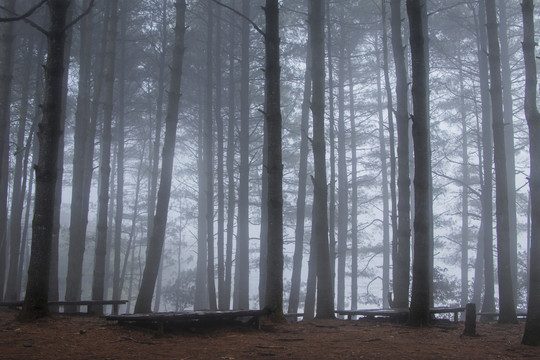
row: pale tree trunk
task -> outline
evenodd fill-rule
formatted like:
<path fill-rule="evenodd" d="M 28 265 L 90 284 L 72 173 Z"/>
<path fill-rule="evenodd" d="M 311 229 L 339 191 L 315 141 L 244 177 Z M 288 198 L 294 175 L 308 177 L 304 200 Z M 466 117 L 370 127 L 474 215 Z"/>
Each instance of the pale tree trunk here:
<path fill-rule="evenodd" d="M 523 24 L 523 41 L 522 45 L 524 55 L 526 79 L 525 94 L 525 113 L 529 129 L 530 177 L 529 181 L 531 200 L 531 238 L 529 280 L 528 305 L 527 318 L 522 343 L 526 345 L 540 346 L 540 208 L 538 200 L 540 196 L 540 145 L 538 141 L 540 134 L 540 114 L 537 107 L 537 76 L 534 31 L 534 6 L 532 0 L 522 0 Z"/>
<path fill-rule="evenodd" d="M 147 251 L 147 257 L 138 297 L 134 309 L 135 313 L 150 313 L 153 295 L 164 243 L 170 195 L 178 119 L 178 115 L 184 50 L 185 16 L 186 4 L 184 0 L 178 0 L 175 5 L 176 9 L 176 21 L 173 54 L 171 69 L 170 86 L 168 93 L 168 98 L 165 137 L 163 148 L 161 174 L 153 230 Z"/>
<path fill-rule="evenodd" d="M 314 177 L 312 178 L 314 187 L 314 194 L 312 216 L 312 244 L 316 247 L 317 285 L 317 318 L 334 318 L 334 296 L 332 278 L 332 272 L 330 266 L 329 242 L 328 237 L 329 231 L 328 226 L 326 168 L 325 156 L 326 150 L 324 118 L 325 75 L 324 64 L 324 10 L 322 1 L 310 0 L 311 4 L 308 19 L 310 25 L 312 57 L 312 75 L 313 87 L 312 94 L 313 136 Z"/>
<path fill-rule="evenodd" d="M 214 109 L 216 122 L 217 148 L 217 196 L 218 200 L 217 223 L 218 230 L 217 237 L 217 245 L 218 257 L 217 255 L 218 271 L 217 281 L 218 283 L 218 309 L 225 310 L 229 307 L 226 303 L 225 278 L 224 250 L 225 230 L 225 216 L 224 171 L 224 126 L 222 114 L 222 56 L 223 58 L 222 43 L 221 6 L 216 7 L 216 22 L 215 55 L 215 71 L 216 75 L 215 94 L 215 104 Z"/>
<path fill-rule="evenodd" d="M 291 279 L 291 288 L 288 307 L 288 313 L 297 313 L 298 309 L 301 283 L 301 276 L 304 246 L 306 193 L 307 179 L 308 146 L 309 126 L 309 117 L 311 94 L 311 53 L 310 44 L 311 40 L 309 32 L 306 47 L 306 70 L 304 76 L 303 101 L 302 106 L 300 130 L 300 154 L 298 174 L 298 192 L 296 204 L 296 214 L 295 245 L 293 259 L 293 267 Z"/>
<path fill-rule="evenodd" d="M 351 169 L 351 240 L 351 309 L 356 311 L 358 304 L 358 218 L 358 192 L 357 169 L 357 132 L 356 127 L 355 104 L 354 86 L 353 79 L 352 54 L 349 52 L 348 61 L 349 98 L 351 137 L 350 141 L 351 145 L 351 160 L 352 164 Z M 386 180 L 382 182 L 386 185 Z"/>
<path fill-rule="evenodd" d="M 19 287 L 16 286 L 22 274 L 18 273 L 19 266 L 21 235 L 21 225 L 24 196 L 24 189 L 22 189 L 23 177 L 22 179 L 24 155 L 24 146 L 26 127 L 26 123 L 28 112 L 28 103 L 31 71 L 24 71 L 22 80 L 20 113 L 18 124 L 17 135 L 15 145 L 15 163 L 13 173 L 13 179 L 9 230 L 10 240 L 10 251 L 9 268 L 6 287 L 5 300 L 10 301 L 14 301 L 19 300 Z M 31 37 L 26 44 L 26 49 L 25 60 L 23 66 L 24 69 L 30 69 L 33 58 L 34 42 Z"/>
<path fill-rule="evenodd" d="M 382 294 L 383 308 L 388 308 L 389 275 L 390 245 L 390 230 L 389 207 L 388 176 L 386 141 L 384 130 L 384 116 L 383 112 L 384 108 L 382 98 L 383 91 L 382 86 L 381 71 L 377 71 L 377 102 L 379 122 L 378 131 L 381 167 L 382 183 L 382 211 L 383 237 L 382 241 L 383 253 L 382 278 Z M 378 48 L 379 44 L 377 38 L 376 43 L 377 64 L 379 69 L 383 68 L 380 57 L 380 53 Z M 353 235 L 353 241 L 355 239 Z"/>
<path fill-rule="evenodd" d="M 205 171 L 206 191 L 206 215 L 207 237 L 207 253 L 208 257 L 207 264 L 207 279 L 209 306 L 210 310 L 217 310 L 214 264 L 214 174 L 213 167 L 214 163 L 213 144 L 213 120 L 212 107 L 213 79 L 212 63 L 213 57 L 212 49 L 213 27 L 214 16 L 213 15 L 213 2 L 207 2 L 208 9 L 206 59 L 206 90 L 204 142 Z"/>
<path fill-rule="evenodd" d="M 3 298 L 5 283 L 7 272 L 7 217 L 8 213 L 7 206 L 9 156 L 9 125 L 10 117 L 12 70 L 13 46 L 13 22 L 1 23 L 0 34 L 0 299 Z M 10 16 L 10 11 L 14 10 L 15 0 L 4 0 L 2 3 L 6 10 L 1 13 Z"/>
<path fill-rule="evenodd" d="M 396 183 L 396 162 L 395 145 L 394 132 L 393 109 L 393 101 L 389 75 L 388 42 L 386 10 L 386 0 L 381 0 L 383 31 L 383 66 L 387 105 L 388 128 L 389 136 L 390 158 L 390 187 L 391 209 L 392 237 L 392 244 L 397 245 L 398 226 L 397 213 L 397 205 L 396 192 L 397 188 Z M 386 295 L 383 295 L 383 308 L 387 308 L 390 306 L 389 301 L 390 296 L 389 295 L 390 283 L 389 279 L 390 275 L 389 266 L 390 259 L 388 259 L 386 272 L 387 277 L 386 286 L 384 285 L 385 281 L 384 272 L 383 275 L 383 293 L 386 288 Z M 388 251 L 390 253 L 390 243 Z M 391 253 L 394 254 L 394 248 Z"/>
<path fill-rule="evenodd" d="M 410 261 L 410 239 L 411 235 L 410 222 L 410 189 L 409 166 L 409 126 L 407 73 L 405 62 L 404 46 L 402 41 L 401 28 L 401 0 L 391 0 L 391 7 L 392 46 L 396 71 L 396 97 L 397 101 L 396 116 L 398 144 L 397 152 L 398 162 L 398 234 L 392 246 L 393 250 L 393 286 L 394 294 L 393 307 L 402 308 L 408 308 Z"/>
<path fill-rule="evenodd" d="M 250 116 L 249 111 L 250 106 L 249 97 L 249 58 L 250 54 L 249 47 L 249 24 L 243 21 L 241 31 L 241 49 L 240 112 L 240 124 L 239 143 L 240 159 L 238 201 L 237 239 L 236 250 L 235 284 L 236 294 L 235 308 L 242 309 L 249 309 L 249 194 L 249 120 Z M 245 16 L 249 16 L 250 10 L 250 0 L 242 0 L 242 12 Z"/>
<path fill-rule="evenodd" d="M 407 10 L 409 21 L 412 70 L 413 128 L 414 162 L 415 171 L 414 184 L 414 201 L 415 207 L 414 230 L 414 250 L 411 304 L 408 323 L 412 326 L 427 326 L 430 321 L 430 266 L 432 234 L 430 230 L 433 221 L 431 210 L 432 204 L 430 200 L 431 184 L 431 174 L 429 134 L 429 119 L 427 99 L 429 74 L 428 73 L 425 52 L 427 47 L 424 30 L 426 19 L 421 15 L 426 4 L 424 0 L 407 0 Z"/>
<path fill-rule="evenodd" d="M 338 68 L 338 99 L 338 195 L 338 220 L 337 259 L 338 263 L 337 268 L 337 303 L 336 305 L 338 310 L 343 310 L 345 305 L 345 273 L 347 249 L 348 227 L 348 175 L 346 158 L 347 154 L 345 148 L 345 106 L 344 102 L 345 94 L 345 43 L 347 38 L 343 23 L 344 19 L 341 17 L 340 41 L 339 45 Z"/>
<path fill-rule="evenodd" d="M 47 59 L 45 67 L 45 96 L 42 109 L 43 117 L 39 125 L 38 136 L 40 145 L 38 162 L 35 167 L 36 175 L 36 190 L 34 216 L 32 227 L 32 245 L 25 299 L 23 307 L 18 317 L 21 320 L 32 320 L 48 315 L 48 305 L 50 261 L 53 227 L 58 155 L 63 118 L 62 111 L 64 68 L 64 55 L 66 35 L 65 26 L 69 2 L 65 0 L 53 0 L 48 2 L 50 14 L 50 27 L 47 34 L 48 46 Z"/>
<path fill-rule="evenodd" d="M 516 197 L 515 172 L 515 156 L 514 137 L 513 114 L 512 83 L 512 73 L 510 65 L 509 47 L 508 40 L 508 28 L 506 8 L 506 2 L 499 0 L 498 2 L 500 22 L 499 26 L 501 65 L 504 115 L 504 131 L 508 192 L 508 207 L 509 221 L 510 243 L 510 267 L 512 275 L 514 303 L 517 303 L 518 291 L 517 238 L 517 220 Z"/>
<path fill-rule="evenodd" d="M 107 5 L 101 35 L 101 55 L 98 61 L 96 74 L 94 72 L 95 81 L 92 106 L 90 106 L 91 60 L 91 45 L 92 41 L 90 25 L 92 18 L 92 13 L 88 14 L 80 23 L 80 56 L 79 83 L 75 121 L 72 191 L 72 195 L 69 236 L 68 262 L 66 284 L 65 301 L 75 301 L 81 299 L 83 262 L 85 247 L 88 216 L 89 199 L 93 169 L 94 142 L 98 113 L 98 104 L 100 103 L 102 78 L 105 56 L 106 37 L 109 20 L 109 9 Z M 75 312 L 78 307 L 70 306 L 65 306 L 65 312 Z"/>
<path fill-rule="evenodd" d="M 271 319 L 276 322 L 286 321 L 283 315 L 283 192 L 282 186 L 283 174 L 282 151 L 282 122 L 280 97 L 279 10 L 278 0 L 267 0 L 264 8 L 266 24 L 264 41 L 265 47 L 265 129 L 267 135 L 268 146 L 267 151 L 267 165 L 266 170 L 268 174 L 267 203 L 268 210 L 267 237 L 267 275 L 264 307 L 271 312 Z"/>
<path fill-rule="evenodd" d="M 489 49 L 490 89 L 493 120 L 492 124 L 493 130 L 495 171 L 496 179 L 496 204 L 498 267 L 499 301 L 499 323 L 517 323 L 510 258 L 510 239 L 507 174 L 503 111 L 500 53 L 497 25 L 497 12 L 495 0 L 486 0 L 487 30 Z"/>
<path fill-rule="evenodd" d="M 481 312 L 495 312 L 494 287 L 493 252 L 493 197 L 493 178 L 492 174 L 493 156 L 493 140 L 491 122 L 492 122 L 491 115 L 489 89 L 489 81 L 487 51 L 485 0 L 479 0 L 478 27 L 478 34 L 479 42 L 478 57 L 480 78 L 482 113 L 482 139 L 483 161 L 483 175 L 484 181 L 482 185 L 482 215 L 484 251 L 484 277 L 485 281 L 484 290 L 484 297 Z"/>
<path fill-rule="evenodd" d="M 110 164 L 111 150 L 113 106 L 113 102 L 115 71 L 116 43 L 118 16 L 118 0 L 113 0 L 109 3 L 110 9 L 110 23 L 108 28 L 105 70 L 104 75 L 105 82 L 104 87 L 104 110 L 101 139 L 100 148 L 99 191 L 95 255 L 92 288 L 92 300 L 103 300 L 105 288 L 105 269 L 107 242 L 107 227 L 108 213 L 110 176 L 111 168 Z M 97 306 L 92 310 L 100 315 L 103 311 L 103 306 Z"/>
<path fill-rule="evenodd" d="M 469 278 L 468 274 L 469 268 L 469 207 L 469 167 L 468 144 L 467 118 L 465 105 L 464 78 L 461 56 L 458 54 L 460 86 L 460 96 L 459 100 L 460 104 L 462 141 L 462 177 L 461 181 L 462 191 L 462 213 L 461 236 L 461 306 L 465 307 L 468 302 L 469 282 Z"/>
<path fill-rule="evenodd" d="M 478 306 L 482 304 L 482 293 L 484 282 L 484 237 L 483 233 L 484 221 L 483 217 L 481 216 L 477 237 L 476 257 L 474 265 L 474 276 L 473 295 L 472 302 Z M 480 122 L 478 111 L 476 110 L 477 106 L 475 105 L 476 128 L 475 131 L 477 148 L 478 164 L 478 172 L 479 184 L 484 184 L 483 170 L 483 165 L 482 138 Z M 481 195 L 479 200 L 483 201 Z"/>
<path fill-rule="evenodd" d="M 231 23 L 229 35 L 230 42 L 229 45 L 229 94 L 228 115 L 227 144 L 227 155 L 226 164 L 228 181 L 227 208 L 227 229 L 226 248 L 225 271 L 225 287 L 223 296 L 225 301 L 226 309 L 230 309 L 230 303 L 232 284 L 232 253 L 234 233 L 235 201 L 236 201 L 235 184 L 235 176 L 236 130 L 236 116 L 235 112 L 236 108 L 235 101 L 236 91 L 235 80 L 236 33 L 235 24 L 236 26 L 235 18 L 228 19 Z"/>

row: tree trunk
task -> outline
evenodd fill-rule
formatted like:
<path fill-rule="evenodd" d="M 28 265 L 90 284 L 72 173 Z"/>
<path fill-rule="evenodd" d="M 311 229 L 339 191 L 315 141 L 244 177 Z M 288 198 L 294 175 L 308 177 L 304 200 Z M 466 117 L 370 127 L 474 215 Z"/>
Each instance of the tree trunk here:
<path fill-rule="evenodd" d="M 213 120 L 212 107 L 213 77 L 212 64 L 213 56 L 212 52 L 213 24 L 214 19 L 213 12 L 213 2 L 208 2 L 207 46 L 206 47 L 206 79 L 205 128 L 204 137 L 205 151 L 204 153 L 206 169 L 205 177 L 206 183 L 206 200 L 207 204 L 206 209 L 207 243 L 208 258 L 207 263 L 207 278 L 209 306 L 210 310 L 217 310 L 215 283 L 214 260 L 214 181 L 213 165 L 214 163 L 213 144 Z"/>
<path fill-rule="evenodd" d="M 38 162 L 35 168 L 36 174 L 36 191 L 34 216 L 32 228 L 32 249 L 28 273 L 28 279 L 24 304 L 22 310 L 18 316 L 20 320 L 32 320 L 48 315 L 48 307 L 50 259 L 54 216 L 54 203 L 56 187 L 58 155 L 62 124 L 62 110 L 64 67 L 64 51 L 66 36 L 65 26 L 68 6 L 69 2 L 65 0 L 52 0 L 48 2 L 50 14 L 50 27 L 47 35 L 48 45 L 47 61 L 45 67 L 45 97 L 42 109 L 43 117 L 39 127 L 38 136 L 40 145 Z"/>
<path fill-rule="evenodd" d="M 430 283 L 431 233 L 430 228 L 433 221 L 431 210 L 432 205 L 430 201 L 431 183 L 431 174 L 429 134 L 429 116 L 427 107 L 428 77 L 427 66 L 425 52 L 427 47 L 424 31 L 424 23 L 427 19 L 422 16 L 423 9 L 426 5 L 425 0 L 407 0 L 407 10 L 409 21 L 412 69 L 413 129 L 414 161 L 415 168 L 414 187 L 415 216 L 414 221 L 414 250 L 411 304 L 408 323 L 414 326 L 427 326 L 430 321 Z"/>
<path fill-rule="evenodd" d="M 326 145 L 324 131 L 324 98 L 325 94 L 324 47 L 324 10 L 322 1 L 311 0 L 311 6 L 308 20 L 310 25 L 312 57 L 312 75 L 313 87 L 311 107 L 313 116 L 313 139 L 314 175 L 312 179 L 314 187 L 314 194 L 312 216 L 312 231 L 313 243 L 316 247 L 317 283 L 317 318 L 334 318 L 334 298 L 328 239 L 327 193 L 325 151 Z"/>
<path fill-rule="evenodd" d="M 282 152 L 282 123 L 280 99 L 280 64 L 279 51 L 280 47 L 279 28 L 279 7 L 278 0 L 267 0 L 264 8 L 266 24 L 265 35 L 265 129 L 268 141 L 267 164 L 266 170 L 268 175 L 267 205 L 268 209 L 267 262 L 267 272 L 264 308 L 270 311 L 272 320 L 276 322 L 286 321 L 283 315 L 283 204 L 282 185 L 283 175 Z"/>
<path fill-rule="evenodd" d="M 517 220 L 516 197 L 515 170 L 515 155 L 514 136 L 512 86 L 512 73 L 510 65 L 510 60 L 508 40 L 508 27 L 506 9 L 506 2 L 499 0 L 499 4 L 500 30 L 499 35 L 500 39 L 502 84 L 504 113 L 504 133 L 505 143 L 508 195 L 509 233 L 510 231 L 510 267 L 512 275 L 514 303 L 518 301 L 518 276 L 517 253 Z"/>
<path fill-rule="evenodd" d="M 7 220 L 8 212 L 7 207 L 9 155 L 9 128 L 11 104 L 12 63 L 13 53 L 13 22 L 1 23 L 0 32 L 0 299 L 3 299 L 6 275 L 7 275 Z M 12 15 L 9 12 L 14 10 L 15 0 L 5 0 L 3 3 L 5 10 L 2 14 Z"/>
<path fill-rule="evenodd" d="M 10 236 L 10 251 L 9 268 L 6 287 L 5 300 L 10 301 L 14 301 L 19 300 L 19 289 L 16 285 L 19 279 L 22 274 L 18 273 L 20 252 L 21 234 L 21 224 L 24 199 L 24 189 L 22 189 L 23 178 L 22 177 L 23 170 L 25 131 L 26 133 L 26 123 L 28 112 L 28 103 L 31 71 L 28 70 L 23 73 L 21 92 L 21 99 L 20 114 L 18 124 L 17 136 L 15 144 L 15 164 L 13 172 L 13 178 L 9 232 Z M 34 44 L 31 37 L 26 45 L 26 50 L 24 65 L 23 69 L 30 69 L 33 58 Z"/>
<path fill-rule="evenodd" d="M 397 190 L 396 181 L 396 166 L 395 143 L 394 135 L 393 104 L 389 74 L 388 45 L 388 39 L 386 21 L 386 4 L 385 0 L 381 0 L 383 31 L 383 66 L 387 104 L 387 111 L 390 155 L 390 187 L 391 209 L 392 237 L 392 245 L 396 245 L 396 247 L 392 246 L 392 254 L 394 254 L 397 248 L 398 225 L 397 212 L 397 201 L 396 194 Z M 384 286 L 385 280 L 383 272 L 383 290 L 389 291 L 390 287 L 389 282 L 389 263 L 388 265 L 387 274 L 388 278 L 387 286 Z M 390 306 L 389 301 L 390 295 L 386 294 L 383 298 L 383 308 L 386 308 Z"/>
<path fill-rule="evenodd" d="M 240 125 L 239 142 L 240 160 L 239 179 L 238 200 L 237 241 L 236 248 L 235 287 L 237 290 L 236 299 L 237 299 L 235 308 L 242 309 L 249 309 L 249 121 L 250 117 L 249 110 L 250 106 L 249 95 L 249 57 L 250 53 L 249 48 L 249 24 L 243 20 L 241 30 L 241 47 L 240 114 Z M 242 0 L 242 12 L 245 16 L 249 16 L 250 10 L 250 0 Z"/>
<path fill-rule="evenodd" d="M 94 142 L 98 112 L 98 105 L 100 101 L 102 78 L 105 56 L 106 37 L 109 20 L 109 9 L 107 5 L 101 37 L 101 55 L 98 61 L 97 70 L 94 74 L 96 81 L 94 88 L 92 109 L 90 105 L 91 63 L 91 46 L 92 40 L 90 26 L 92 18 L 91 12 L 80 23 L 80 60 L 77 105 L 75 117 L 74 151 L 73 160 L 72 196 L 69 235 L 68 264 L 67 268 L 65 301 L 75 301 L 81 299 L 83 262 L 85 247 L 88 218 L 88 208 L 93 166 Z M 78 307 L 72 306 L 66 306 L 64 310 L 68 312 L 75 312 Z"/>
<path fill-rule="evenodd" d="M 298 177 L 298 192 L 296 204 L 296 216 L 295 243 L 293 259 L 293 267 L 291 279 L 291 288 L 288 307 L 288 313 L 297 313 L 298 309 L 301 283 L 301 277 L 304 246 L 305 222 L 305 216 L 308 155 L 309 117 L 311 94 L 311 51 L 310 47 L 311 43 L 310 33 L 308 31 L 308 37 L 306 47 L 306 68 L 304 76 L 303 101 L 302 106 L 300 130 L 300 147 Z"/>
<path fill-rule="evenodd" d="M 112 133 L 113 102 L 115 71 L 116 41 L 118 17 L 118 0 L 113 0 L 109 3 L 110 9 L 110 25 L 108 29 L 105 70 L 104 75 L 104 110 L 102 130 L 100 147 L 99 190 L 95 256 L 92 289 L 92 300 L 103 300 L 105 288 L 105 275 L 107 240 L 107 229 L 110 176 L 111 169 L 110 162 Z M 100 314 L 104 311 L 102 306 L 96 306 L 93 310 L 96 314 Z"/>
<path fill-rule="evenodd" d="M 489 47 L 490 89 L 493 120 L 492 124 L 493 130 L 495 171 L 496 179 L 496 209 L 497 231 L 498 269 L 499 299 L 499 323 L 517 323 L 515 308 L 510 256 L 510 239 L 507 174 L 503 111 L 503 105 L 500 63 L 500 51 L 497 26 L 497 12 L 495 0 L 486 0 L 487 32 Z"/>
<path fill-rule="evenodd" d="M 337 303 L 336 305 L 338 310 L 343 310 L 345 305 L 345 273 L 347 249 L 348 229 L 348 178 L 346 158 L 347 156 L 345 148 L 345 113 L 344 96 L 345 86 L 345 54 L 346 32 L 343 25 L 344 19 L 340 18 L 341 24 L 338 63 L 338 99 L 338 195 L 338 221 L 337 258 L 338 262 L 337 271 Z"/>
<path fill-rule="evenodd" d="M 176 9 L 176 20 L 173 56 L 171 68 L 170 86 L 168 94 L 168 102 L 165 135 L 162 157 L 161 178 L 159 187 L 153 231 L 147 251 L 147 258 L 139 292 L 135 306 L 135 313 L 150 313 L 151 305 L 164 242 L 170 193 L 178 119 L 178 114 L 184 50 L 185 16 L 186 4 L 184 0 L 178 0 L 175 5 Z"/>
<path fill-rule="evenodd" d="M 114 241 L 113 284 L 113 291 L 112 296 L 113 300 L 120 300 L 121 296 L 120 279 L 122 229 L 122 223 L 124 211 L 124 158 L 125 148 L 124 144 L 125 110 L 125 79 L 126 75 L 125 66 L 120 67 L 118 82 L 119 82 L 118 103 L 118 116 L 116 126 L 118 147 L 117 152 L 117 170 L 116 209 L 115 218 Z M 126 58 L 126 46 L 127 18 L 129 13 L 128 2 L 124 1 L 122 4 L 122 9 L 120 23 L 120 64 L 125 64 Z M 113 313 L 118 314 L 118 306 L 113 306 Z"/>
<path fill-rule="evenodd" d="M 493 182 L 492 170 L 493 158 L 493 141 L 491 123 L 491 117 L 489 89 L 489 76 L 488 72 L 486 27 L 485 0 L 479 0 L 479 7 L 478 36 L 479 42 L 478 57 L 480 78 L 482 113 L 482 138 L 483 160 L 483 175 L 484 181 L 482 187 L 482 218 L 484 242 L 484 277 L 485 281 L 484 290 L 484 297 L 481 312 L 495 312 L 494 287 L 493 252 L 493 204 L 492 194 Z"/>
<path fill-rule="evenodd" d="M 355 109 L 355 99 L 353 78 L 352 55 L 350 52 L 348 55 L 348 69 L 349 91 L 349 100 L 351 131 L 351 160 L 352 164 L 351 169 L 351 309 L 356 311 L 358 304 L 358 192 L 357 169 L 357 135 Z M 382 183 L 386 184 L 385 179 Z M 385 170 L 383 167 L 383 174 Z"/>
<path fill-rule="evenodd" d="M 540 208 L 538 200 L 540 196 L 540 145 L 538 141 L 540 134 L 540 114 L 537 107 L 537 76 L 534 31 L 534 6 L 532 0 L 522 0 L 523 26 L 523 48 L 526 78 L 525 93 L 525 113 L 529 129 L 530 177 L 529 182 L 531 198 L 531 237 L 528 304 L 527 317 L 522 343 L 526 345 L 540 346 Z"/>
<path fill-rule="evenodd" d="M 402 42 L 401 27 L 401 0 L 391 0 L 391 7 L 392 46 L 396 71 L 396 97 L 397 101 L 396 116 L 398 144 L 398 180 L 398 230 L 397 243 L 393 243 L 393 273 L 394 307 L 401 308 L 408 308 L 410 261 L 410 239 L 411 235 L 410 224 L 410 189 L 409 166 L 409 132 L 408 95 L 407 73 L 405 62 L 404 46 Z"/>

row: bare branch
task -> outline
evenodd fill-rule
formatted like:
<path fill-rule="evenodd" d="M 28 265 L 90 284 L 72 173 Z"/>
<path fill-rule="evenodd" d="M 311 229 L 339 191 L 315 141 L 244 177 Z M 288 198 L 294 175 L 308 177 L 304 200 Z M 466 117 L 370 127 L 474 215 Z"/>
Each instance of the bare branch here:
<path fill-rule="evenodd" d="M 88 8 L 76 18 L 64 27 L 63 31 L 65 31 L 74 25 L 90 12 L 92 8 L 95 1 L 96 0 L 91 0 L 89 6 L 88 4 Z"/>
<path fill-rule="evenodd" d="M 12 17 L 6 18 L 0 18 L 0 22 L 10 22 L 22 20 L 27 18 L 30 16 L 38 9 L 44 4 L 48 1 L 47 0 L 43 0 L 36 4 L 35 6 L 31 8 L 25 13 L 21 15 L 17 15 L 11 11 L 11 10 L 4 7 L 5 6 L 0 6 L 0 9 L 2 9 L 9 13 L 10 13 L 16 16 Z"/>
<path fill-rule="evenodd" d="M 256 24 L 249 18 L 237 10 L 231 7 L 216 0 L 211 0 L 215 3 L 230 10 L 234 13 L 238 15 L 251 24 L 256 31 L 260 33 L 263 37 L 267 37 L 264 31 Z"/>

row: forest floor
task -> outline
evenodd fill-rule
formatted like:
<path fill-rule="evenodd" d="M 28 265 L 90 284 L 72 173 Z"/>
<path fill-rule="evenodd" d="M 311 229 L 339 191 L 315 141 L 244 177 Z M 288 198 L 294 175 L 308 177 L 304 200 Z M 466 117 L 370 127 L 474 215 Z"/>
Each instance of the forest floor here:
<path fill-rule="evenodd" d="M 246 324 L 230 323 L 218 325 L 191 325 L 160 334 L 155 330 L 122 326 L 99 317 L 55 315 L 30 323 L 20 323 L 15 319 L 18 312 L 14 310 L 0 309 L 0 359 L 224 359 L 246 359 L 263 358 L 286 359 L 499 359 L 540 358 L 540 348 L 529 347 L 520 344 L 524 325 L 500 325 L 495 322 L 477 324 L 478 337 L 462 337 L 463 323 L 456 324 L 448 321 L 442 321 L 429 328 L 413 328 L 383 320 L 326 320 L 306 321 L 276 325 L 263 320 L 260 330 Z"/>

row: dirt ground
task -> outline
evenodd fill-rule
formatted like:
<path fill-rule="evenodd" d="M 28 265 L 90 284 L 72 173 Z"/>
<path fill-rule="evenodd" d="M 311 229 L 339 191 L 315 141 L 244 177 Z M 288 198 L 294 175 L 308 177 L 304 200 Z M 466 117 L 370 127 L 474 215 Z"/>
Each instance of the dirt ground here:
<path fill-rule="evenodd" d="M 416 329 L 382 320 L 329 320 L 307 321 L 276 325 L 263 320 L 260 330 L 246 324 L 231 323 L 219 325 L 191 325 L 161 334 L 155 330 L 122 326 L 99 317 L 55 315 L 32 323 L 20 323 L 15 320 L 18 311 L 2 309 L 0 313 L 0 359 L 211 359 L 243 359 L 264 358 L 287 359 L 512 359 L 527 358 L 540 359 L 540 348 L 528 347 L 520 344 L 524 325 L 477 324 L 478 337 L 462 337 L 463 323 L 456 324 L 443 321 L 429 328 Z"/>

